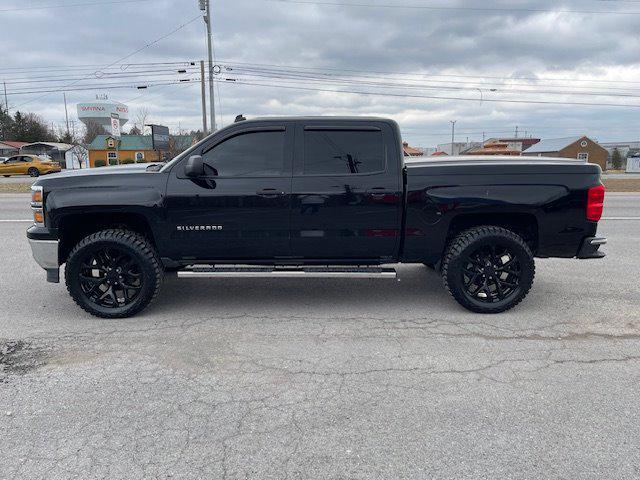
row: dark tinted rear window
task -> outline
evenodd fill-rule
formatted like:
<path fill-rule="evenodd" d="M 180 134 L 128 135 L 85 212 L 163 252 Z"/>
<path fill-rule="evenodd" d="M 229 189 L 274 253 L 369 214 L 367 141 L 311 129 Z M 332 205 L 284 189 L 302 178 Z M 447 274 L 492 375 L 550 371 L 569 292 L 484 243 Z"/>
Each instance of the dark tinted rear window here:
<path fill-rule="evenodd" d="M 385 150 L 381 131 L 351 131 L 329 130 L 304 130 L 305 143 L 304 174 L 351 174 L 379 172 L 385 170 Z"/>

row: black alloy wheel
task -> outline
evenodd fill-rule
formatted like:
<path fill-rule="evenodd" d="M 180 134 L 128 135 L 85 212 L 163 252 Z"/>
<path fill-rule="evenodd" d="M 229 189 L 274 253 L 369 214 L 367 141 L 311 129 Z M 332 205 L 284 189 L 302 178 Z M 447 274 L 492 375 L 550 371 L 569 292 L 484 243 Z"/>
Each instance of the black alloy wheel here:
<path fill-rule="evenodd" d="M 91 301 L 100 307 L 111 308 L 123 307 L 131 304 L 139 294 L 143 287 L 143 277 L 140 263 L 125 251 L 116 247 L 108 246 L 102 246 L 88 251 L 81 264 L 79 276 L 80 285 L 85 296 Z"/>
<path fill-rule="evenodd" d="M 38 177 L 40 173 L 38 169 L 34 167 L 30 167 L 28 170 L 28 174 L 32 177 Z"/>
<path fill-rule="evenodd" d="M 461 274 L 466 293 L 471 297 L 487 303 L 493 303 L 503 301 L 516 293 L 520 284 L 521 269 L 520 262 L 516 256 L 507 246 L 492 244 L 481 247 L 467 256 Z"/>
<path fill-rule="evenodd" d="M 158 295 L 163 277 L 162 264 L 152 243 L 142 235 L 128 230 L 113 229 L 96 232 L 82 239 L 72 250 L 67 260 L 65 271 L 65 278 L 68 291 L 76 303 L 82 308 L 93 315 L 105 318 L 120 318 L 132 316 L 145 308 Z"/>
<path fill-rule="evenodd" d="M 523 300 L 530 290 L 535 274 L 535 266 L 533 252 L 521 236 L 507 229 L 495 226 L 479 226 L 460 233 L 450 242 L 442 262 L 442 275 L 445 286 L 452 296 L 466 309 L 479 313 L 499 313 L 513 308 Z"/>

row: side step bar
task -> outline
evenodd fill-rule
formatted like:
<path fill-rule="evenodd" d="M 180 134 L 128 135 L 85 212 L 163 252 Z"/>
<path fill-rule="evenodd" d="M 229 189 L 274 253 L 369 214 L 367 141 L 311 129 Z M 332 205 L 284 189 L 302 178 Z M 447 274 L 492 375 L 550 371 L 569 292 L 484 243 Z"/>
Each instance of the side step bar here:
<path fill-rule="evenodd" d="M 385 279 L 397 279 L 397 271 L 392 268 L 373 267 L 311 266 L 297 267 L 279 266 L 230 266 L 212 266 L 214 267 L 197 266 L 191 267 L 177 272 L 178 278 L 239 278 L 243 277 L 252 278 L 333 278 L 356 279 L 372 278 Z"/>

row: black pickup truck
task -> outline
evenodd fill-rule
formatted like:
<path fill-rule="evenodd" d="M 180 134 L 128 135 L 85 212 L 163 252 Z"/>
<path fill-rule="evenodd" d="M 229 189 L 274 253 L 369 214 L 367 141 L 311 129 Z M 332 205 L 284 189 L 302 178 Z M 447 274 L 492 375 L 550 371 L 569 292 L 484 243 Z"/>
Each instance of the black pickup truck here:
<path fill-rule="evenodd" d="M 103 317 L 127 317 L 141 311 L 158 295 L 165 271 L 177 271 L 178 278 L 240 276 L 253 277 L 396 278 L 391 263 L 423 264 L 440 272 L 446 288 L 462 306 L 479 313 L 499 313 L 515 306 L 529 293 L 534 277 L 534 257 L 603 258 L 599 248 L 607 240 L 595 236 L 603 208 L 604 192 L 600 167 L 571 159 L 519 157 L 441 157 L 405 164 L 399 128 L 394 121 L 380 118 L 343 117 L 242 119 L 210 136 L 166 164 L 103 167 L 53 175 L 38 180 L 33 187 L 34 224 L 26 231 L 35 259 L 47 271 L 47 281 L 59 282 L 59 266 L 66 263 L 65 278 L 69 294 L 86 312 Z"/>

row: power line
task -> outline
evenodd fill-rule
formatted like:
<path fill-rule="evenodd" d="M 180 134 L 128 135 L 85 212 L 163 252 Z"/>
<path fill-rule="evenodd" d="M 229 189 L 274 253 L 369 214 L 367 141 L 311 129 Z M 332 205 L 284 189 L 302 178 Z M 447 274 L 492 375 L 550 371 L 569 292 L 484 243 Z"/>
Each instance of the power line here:
<path fill-rule="evenodd" d="M 109 5 L 120 4 L 137 3 L 153 1 L 154 0 L 112 0 L 110 1 L 99 1 L 82 3 L 66 4 L 47 5 L 26 7 L 21 7 L 1 9 L 0 8 L 0 12 L 7 12 L 28 11 L 32 10 L 55 9 L 59 9 L 75 7 L 88 6 L 94 6 Z"/>
<path fill-rule="evenodd" d="M 363 3 L 349 3 L 333 1 L 305 0 L 264 0 L 264 1 L 306 5 L 337 6 L 343 7 L 401 9 L 411 9 L 439 11 L 471 11 L 483 13 L 505 12 L 542 13 L 554 13 L 563 14 L 567 13 L 576 14 L 602 14 L 625 15 L 640 15 L 640 12 L 619 11 L 611 10 L 564 10 L 521 8 L 493 7 L 462 7 L 430 6 L 426 5 Z"/>
<path fill-rule="evenodd" d="M 119 63 L 154 45 L 174 34 L 200 18 L 200 15 L 198 15 L 180 25 L 176 28 L 139 48 L 128 54 L 103 67 L 105 69 Z M 27 104 L 45 97 L 51 93 L 46 93 L 41 95 L 19 105 L 15 108 L 19 108 Z M 66 87 L 72 86 L 78 82 L 78 80 L 67 85 Z"/>
<path fill-rule="evenodd" d="M 226 79 L 222 80 L 217 80 L 240 85 L 247 85 L 267 87 L 289 89 L 307 91 L 314 91 L 336 93 L 344 93 L 388 97 L 414 98 L 418 98 L 440 100 L 453 100 L 478 102 L 478 98 L 444 96 L 431 96 L 427 95 L 386 93 L 361 91 L 306 87 L 298 86 L 269 84 L 241 81 L 237 81 L 233 79 Z M 528 104 L 551 105 L 576 106 L 597 106 L 608 107 L 631 108 L 640 108 L 640 105 L 588 102 L 571 102 L 531 100 L 497 99 L 485 99 L 484 102 L 499 103 Z"/>
<path fill-rule="evenodd" d="M 493 88 L 480 84 L 476 86 L 460 86 L 420 84 L 392 82 L 387 81 L 383 82 L 377 82 L 369 80 L 331 78 L 330 79 L 307 76 L 292 76 L 285 74 L 271 73 L 254 73 L 250 71 L 238 74 L 241 76 L 277 79 L 290 82 L 307 83 L 322 83 L 338 85 L 358 85 L 378 87 L 387 87 L 407 89 L 477 91 L 486 93 L 517 94 L 543 94 L 577 96 L 600 96 L 628 98 L 640 98 L 640 90 L 615 92 L 595 91 L 577 91 L 573 90 L 563 91 L 545 90 L 535 89 L 535 86 L 529 86 L 529 89 L 510 88 L 512 85 L 502 85 L 501 88 Z M 374 78 L 381 79 L 381 77 L 375 77 Z M 546 88 L 555 88 L 550 86 Z"/>
<path fill-rule="evenodd" d="M 185 83 L 191 83 L 200 82 L 199 78 L 193 78 L 189 79 L 184 79 L 176 81 L 170 81 L 158 83 L 148 83 L 144 85 L 128 83 L 116 83 L 84 85 L 75 85 L 64 89 L 34 90 L 7 92 L 9 96 L 35 94 L 42 93 L 46 96 L 55 93 L 78 91 L 102 90 L 128 88 L 141 90 L 156 86 L 171 85 Z M 23 103 L 12 108 L 18 108 L 25 104 Z"/>
<path fill-rule="evenodd" d="M 640 84 L 640 81 L 608 80 L 569 78 L 530 77 L 516 76 L 511 77 L 497 76 L 480 76 L 457 74 L 430 74 L 432 73 L 417 74 L 414 72 L 403 72 L 383 70 L 362 70 L 338 68 L 326 67 L 307 67 L 283 65 L 255 63 L 235 62 L 230 60 L 221 62 L 234 65 L 243 65 L 267 67 L 278 67 L 302 70 L 314 70 L 361 73 L 372 73 L 383 74 L 425 76 L 437 77 L 495 79 L 510 80 L 550 81 L 559 81 L 580 82 L 585 83 L 589 82 L 608 83 L 623 83 Z"/>
<path fill-rule="evenodd" d="M 103 64 L 77 64 L 75 65 L 37 65 L 26 67 L 5 67 L 0 70 L 0 74 L 5 74 L 10 72 L 8 71 L 17 71 L 16 73 L 23 71 L 27 72 L 33 70 L 58 71 L 93 70 L 96 68 L 108 69 L 103 67 Z M 195 61 L 177 61 L 175 62 L 133 62 L 122 65 L 118 67 L 109 67 L 112 68 L 117 68 L 123 71 L 128 69 L 128 68 L 140 66 L 161 66 L 184 65 L 195 65 Z"/>

